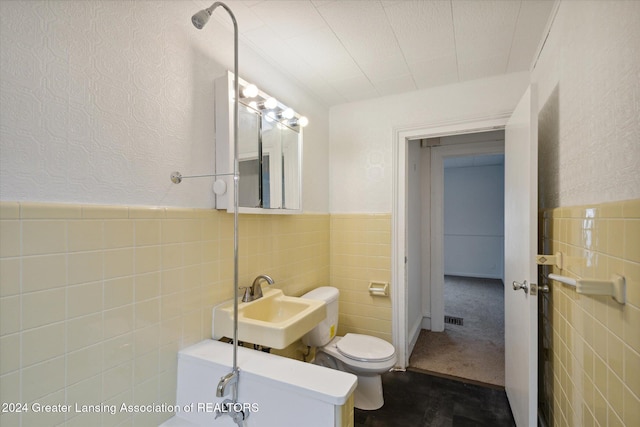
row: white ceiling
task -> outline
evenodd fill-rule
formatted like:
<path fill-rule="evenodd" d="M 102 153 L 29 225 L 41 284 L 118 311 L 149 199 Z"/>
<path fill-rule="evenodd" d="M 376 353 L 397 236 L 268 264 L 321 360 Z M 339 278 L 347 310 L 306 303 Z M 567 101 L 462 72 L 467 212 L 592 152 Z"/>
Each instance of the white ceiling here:
<path fill-rule="evenodd" d="M 555 1 L 549 0 L 286 0 L 226 0 L 237 18 L 241 40 L 253 48 L 275 66 L 293 78 L 328 106 L 501 74 L 529 70 Z M 228 17 L 223 14 L 213 14 L 221 23 L 230 26 Z"/>

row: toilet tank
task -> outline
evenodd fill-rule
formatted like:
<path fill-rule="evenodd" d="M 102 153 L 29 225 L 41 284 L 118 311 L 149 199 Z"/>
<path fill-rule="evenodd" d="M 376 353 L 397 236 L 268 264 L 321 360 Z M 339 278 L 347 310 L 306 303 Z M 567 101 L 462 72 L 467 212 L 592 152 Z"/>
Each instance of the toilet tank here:
<path fill-rule="evenodd" d="M 337 288 L 324 286 L 325 287 L 319 287 L 301 296 L 301 298 L 320 300 L 325 302 L 327 315 L 325 319 L 309 332 L 303 336 L 302 341 L 306 346 L 321 347 L 329 343 L 335 336 L 337 332 L 338 322 L 338 300 L 339 292 Z"/>

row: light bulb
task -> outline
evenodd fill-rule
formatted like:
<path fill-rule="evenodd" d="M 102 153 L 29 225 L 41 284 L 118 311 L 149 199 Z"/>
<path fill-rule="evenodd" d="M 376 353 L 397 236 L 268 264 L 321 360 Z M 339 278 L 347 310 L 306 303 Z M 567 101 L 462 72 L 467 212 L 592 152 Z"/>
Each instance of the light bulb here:
<path fill-rule="evenodd" d="M 276 121 L 277 117 L 276 118 L 276 113 L 272 111 L 270 111 L 265 117 L 267 121 L 268 122 L 272 122 Z"/>
<path fill-rule="evenodd" d="M 298 122 L 301 127 L 305 127 L 307 126 L 309 122 L 308 118 L 304 116 L 300 116 L 298 120 Z"/>
<path fill-rule="evenodd" d="M 282 116 L 283 118 L 287 119 L 291 119 L 293 118 L 295 114 L 294 110 L 290 108 L 287 108 L 283 111 Z"/>
<path fill-rule="evenodd" d="M 243 96 L 249 98 L 253 98 L 257 96 L 258 94 L 258 90 L 257 86 L 253 84 L 250 84 L 243 88 L 242 92 Z"/>
<path fill-rule="evenodd" d="M 277 107 L 277 101 L 275 98 L 271 97 L 264 102 L 264 106 L 268 109 L 273 109 Z"/>

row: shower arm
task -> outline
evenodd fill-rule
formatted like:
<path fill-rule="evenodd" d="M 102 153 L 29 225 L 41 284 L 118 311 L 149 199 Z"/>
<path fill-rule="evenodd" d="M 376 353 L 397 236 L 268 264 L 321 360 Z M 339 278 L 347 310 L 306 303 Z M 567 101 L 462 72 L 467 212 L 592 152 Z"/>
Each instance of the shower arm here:
<path fill-rule="evenodd" d="M 233 403 L 238 402 L 238 382 L 239 370 L 237 364 L 238 340 L 238 299 L 239 277 L 238 252 L 238 217 L 239 175 L 238 142 L 239 90 L 238 49 L 238 28 L 237 21 L 234 14 L 228 6 L 221 2 L 215 2 L 208 8 L 197 13 L 192 17 L 192 21 L 196 28 L 201 29 L 218 6 L 223 7 L 229 15 L 232 21 L 234 29 L 234 119 L 233 123 L 234 135 L 233 139 L 234 145 L 234 167 L 233 171 L 234 193 L 234 204 L 233 208 L 234 216 L 234 295 L 233 300 L 234 304 L 233 339 L 233 363 L 232 372 L 221 379 L 218 388 L 222 395 L 226 394 L 225 387 L 228 384 L 233 386 Z"/>

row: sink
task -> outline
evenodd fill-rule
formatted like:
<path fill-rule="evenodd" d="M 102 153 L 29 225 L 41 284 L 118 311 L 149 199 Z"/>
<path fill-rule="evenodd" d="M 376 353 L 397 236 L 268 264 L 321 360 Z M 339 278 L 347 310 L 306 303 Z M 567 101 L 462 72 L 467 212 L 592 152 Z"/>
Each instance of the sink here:
<path fill-rule="evenodd" d="M 326 318 L 326 305 L 324 301 L 313 300 L 296 297 L 286 296 L 280 289 L 266 289 L 262 298 L 249 302 L 238 302 L 238 340 L 273 348 L 278 349 L 283 349 L 299 339 Z M 224 336 L 229 338 L 233 337 L 233 301 L 231 300 L 214 307 L 212 323 L 213 338 L 218 339 Z"/>

